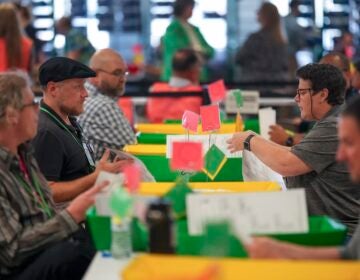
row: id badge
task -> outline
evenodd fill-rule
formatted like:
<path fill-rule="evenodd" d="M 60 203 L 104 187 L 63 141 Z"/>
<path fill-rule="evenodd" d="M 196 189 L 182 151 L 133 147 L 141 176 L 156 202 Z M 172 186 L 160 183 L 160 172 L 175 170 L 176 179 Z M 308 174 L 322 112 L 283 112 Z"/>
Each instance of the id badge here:
<path fill-rule="evenodd" d="M 87 144 L 83 142 L 82 144 L 86 155 L 88 161 L 90 165 L 90 166 L 95 167 L 95 163 L 93 158 L 90 152 L 89 148 Z"/>

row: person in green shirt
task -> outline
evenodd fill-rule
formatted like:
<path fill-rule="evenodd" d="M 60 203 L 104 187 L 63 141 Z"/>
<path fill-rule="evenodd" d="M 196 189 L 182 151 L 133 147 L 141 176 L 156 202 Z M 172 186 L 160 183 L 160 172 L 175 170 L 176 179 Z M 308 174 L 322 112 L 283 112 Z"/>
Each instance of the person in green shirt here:
<path fill-rule="evenodd" d="M 168 81 L 172 73 L 171 64 L 173 56 L 178 49 L 189 48 L 196 50 L 205 60 L 214 56 L 214 50 L 206 41 L 200 31 L 199 28 L 189 23 L 187 19 L 191 18 L 193 9 L 195 4 L 195 0 L 176 0 L 174 3 L 174 8 L 173 12 L 174 18 L 167 28 L 162 40 L 163 57 L 162 80 Z M 201 81 L 207 81 L 208 75 L 204 68 L 201 75 Z"/>
<path fill-rule="evenodd" d="M 71 23 L 71 17 L 61 17 L 56 24 L 56 28 L 59 33 L 64 35 L 65 37 L 64 55 L 69 58 L 80 62 L 86 65 L 88 65 L 91 56 L 95 53 L 95 49 L 88 39 L 80 30 L 73 27 Z"/>

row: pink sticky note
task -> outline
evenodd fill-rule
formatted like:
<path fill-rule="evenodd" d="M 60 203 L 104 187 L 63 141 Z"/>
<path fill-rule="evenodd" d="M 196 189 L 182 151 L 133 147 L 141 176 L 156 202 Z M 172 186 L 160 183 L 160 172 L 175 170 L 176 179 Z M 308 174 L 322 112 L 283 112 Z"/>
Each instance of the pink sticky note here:
<path fill-rule="evenodd" d="M 203 132 L 216 130 L 220 128 L 220 116 L 219 109 L 218 105 L 210 105 L 206 106 L 201 106 L 200 109 L 201 120 L 202 126 L 202 130 Z"/>
<path fill-rule="evenodd" d="M 186 129 L 190 130 L 194 132 L 197 132 L 198 125 L 200 116 L 197 114 L 191 111 L 185 110 L 182 117 L 182 126 Z"/>
<path fill-rule="evenodd" d="M 130 164 L 124 167 L 123 172 L 125 179 L 125 184 L 128 188 L 131 193 L 135 193 L 138 189 L 140 184 L 141 176 L 141 169 L 139 165 L 135 163 L 131 164 Z"/>
<path fill-rule="evenodd" d="M 173 142 L 172 146 L 171 169 L 175 170 L 194 171 L 200 171 L 203 167 L 202 143 L 196 142 Z"/>
<path fill-rule="evenodd" d="M 208 91 L 210 98 L 213 103 L 216 102 L 222 101 L 225 98 L 226 94 L 226 88 L 224 82 L 224 80 L 219 80 L 215 82 L 208 85 Z"/>

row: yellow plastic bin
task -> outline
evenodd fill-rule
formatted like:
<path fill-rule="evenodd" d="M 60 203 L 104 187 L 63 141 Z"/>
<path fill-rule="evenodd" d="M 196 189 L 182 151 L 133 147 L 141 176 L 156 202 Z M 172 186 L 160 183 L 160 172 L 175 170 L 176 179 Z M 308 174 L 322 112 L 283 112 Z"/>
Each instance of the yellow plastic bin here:
<path fill-rule="evenodd" d="M 190 182 L 189 185 L 194 191 L 199 192 L 207 193 L 236 192 L 252 192 L 275 191 L 281 191 L 281 186 L 274 182 Z M 158 182 L 156 183 L 141 183 L 139 190 L 139 194 L 144 195 L 162 196 L 170 190 L 175 184 L 174 182 Z"/>
<path fill-rule="evenodd" d="M 124 151 L 136 156 L 143 162 L 154 177 L 157 182 L 164 182 L 175 181 L 179 174 L 179 172 L 170 169 L 170 163 L 168 158 L 166 158 L 166 145 L 151 145 L 138 144 L 136 145 L 128 145 L 124 147 Z M 218 182 L 223 181 L 243 181 L 242 170 L 242 158 L 229 158 L 216 177 L 214 181 Z M 213 181 L 203 172 L 199 172 L 190 178 L 190 181 L 195 182 L 200 182 Z"/>
<path fill-rule="evenodd" d="M 311 279 L 326 280 L 360 279 L 360 267 L 359 262 L 345 261 L 297 261 L 275 260 L 250 260 L 228 259 L 224 258 L 218 259 L 199 257 L 186 257 L 144 254 L 136 257 L 124 270 L 120 275 L 126 280 L 138 280 L 142 279 L 153 280 L 166 280 L 170 279 L 175 280 L 217 279 L 226 280 L 240 279 L 261 280 L 267 279 L 286 280 L 290 279 L 295 280 Z"/>
<path fill-rule="evenodd" d="M 150 124 L 142 123 L 144 124 L 139 124 L 135 125 L 135 129 L 139 132 L 146 133 L 152 133 L 173 134 L 187 134 L 187 130 L 183 128 L 181 124 Z M 221 134 L 230 133 L 235 133 L 235 123 L 228 124 L 224 123 L 222 123 L 220 129 L 217 133 L 223 133 Z M 198 128 L 198 133 L 196 133 L 197 134 L 209 134 L 208 132 L 204 132 L 204 133 L 202 131 L 201 125 L 199 125 Z M 190 132 L 190 134 L 194 134 L 194 132 Z"/>

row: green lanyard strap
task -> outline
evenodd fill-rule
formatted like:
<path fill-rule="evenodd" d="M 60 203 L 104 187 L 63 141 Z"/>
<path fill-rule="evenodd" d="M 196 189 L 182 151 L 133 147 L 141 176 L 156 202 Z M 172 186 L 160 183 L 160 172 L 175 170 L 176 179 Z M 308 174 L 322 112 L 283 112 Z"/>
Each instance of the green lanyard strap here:
<path fill-rule="evenodd" d="M 33 180 L 33 184 L 35 187 L 35 189 L 21 176 L 17 174 L 15 175 L 18 181 L 23 187 L 33 198 L 40 208 L 44 211 L 48 218 L 52 218 L 52 213 L 51 209 L 45 199 L 38 180 L 37 175 L 36 177 L 34 173 L 31 169 L 31 173 Z M 36 191 L 36 194 L 40 197 L 36 198 L 34 192 L 35 191 Z"/>
<path fill-rule="evenodd" d="M 89 166 L 89 168 L 91 172 L 95 170 L 95 168 L 94 163 L 92 163 L 94 160 L 91 154 L 90 155 L 90 151 L 87 152 L 81 143 L 80 143 L 78 138 L 74 136 L 74 134 L 70 131 L 68 127 L 67 127 L 57 118 L 49 111 L 46 109 L 42 107 L 40 107 L 40 110 L 46 113 L 61 127 L 71 135 L 78 145 L 82 148 L 86 155 Z M 86 145 L 85 143 L 84 145 Z"/>
<path fill-rule="evenodd" d="M 76 142 L 78 144 L 83 148 L 82 144 L 79 141 L 73 134 L 69 129 L 68 127 L 67 127 L 60 121 L 50 112 L 46 109 L 42 107 L 41 106 L 40 110 L 46 113 L 55 121 L 64 129 L 71 135 Z"/>

